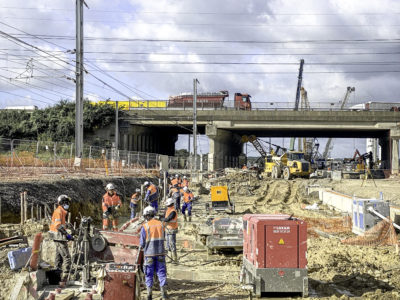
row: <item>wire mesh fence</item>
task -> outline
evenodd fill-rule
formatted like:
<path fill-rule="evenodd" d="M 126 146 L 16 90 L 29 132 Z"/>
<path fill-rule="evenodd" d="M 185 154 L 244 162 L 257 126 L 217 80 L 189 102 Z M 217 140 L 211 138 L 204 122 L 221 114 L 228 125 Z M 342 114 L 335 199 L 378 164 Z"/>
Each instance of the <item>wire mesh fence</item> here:
<path fill-rule="evenodd" d="M 61 142 L 41 141 L 23 140 L 0 138 L 0 176 L 16 176 L 46 174 L 80 173 L 78 172 L 112 175 L 120 175 L 128 173 L 149 172 L 158 172 L 160 166 L 161 154 L 122 150 L 90 145 L 84 145 L 82 157 L 80 159 L 80 165 L 75 165 L 75 147 L 74 143 Z M 168 169 L 187 169 L 190 165 L 187 158 L 170 156 L 168 158 Z"/>

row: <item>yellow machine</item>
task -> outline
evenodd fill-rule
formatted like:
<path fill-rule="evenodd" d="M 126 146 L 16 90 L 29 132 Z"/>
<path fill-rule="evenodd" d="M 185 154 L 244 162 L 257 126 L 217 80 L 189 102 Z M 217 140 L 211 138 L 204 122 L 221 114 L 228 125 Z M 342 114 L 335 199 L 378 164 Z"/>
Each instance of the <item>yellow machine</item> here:
<path fill-rule="evenodd" d="M 211 186 L 211 209 L 215 211 L 222 211 L 227 212 L 234 213 L 234 205 L 231 201 L 229 195 L 227 186 Z"/>
<path fill-rule="evenodd" d="M 284 179 L 288 180 L 294 177 L 300 177 L 309 178 L 311 172 L 310 163 L 304 159 L 304 153 L 302 152 L 289 151 L 280 156 L 272 154 L 268 154 L 265 158 L 265 165 L 264 172 L 267 176 L 271 176 L 273 178 L 279 178 L 283 177 Z"/>

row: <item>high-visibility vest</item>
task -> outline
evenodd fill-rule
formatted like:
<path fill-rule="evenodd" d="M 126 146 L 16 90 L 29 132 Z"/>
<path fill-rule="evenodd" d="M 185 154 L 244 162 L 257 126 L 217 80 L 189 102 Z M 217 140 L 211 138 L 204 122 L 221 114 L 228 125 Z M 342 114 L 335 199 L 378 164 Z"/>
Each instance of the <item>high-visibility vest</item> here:
<path fill-rule="evenodd" d="M 147 190 L 150 191 L 150 196 L 152 196 L 157 193 L 157 188 L 154 184 L 150 184 L 150 185 Z"/>
<path fill-rule="evenodd" d="M 183 187 L 187 186 L 185 187 L 189 187 L 189 181 L 186 179 L 185 178 L 182 182 L 181 186 Z"/>
<path fill-rule="evenodd" d="M 193 193 L 191 192 L 184 192 L 183 197 L 185 203 L 188 203 L 192 201 L 194 197 Z"/>
<path fill-rule="evenodd" d="M 58 229 L 61 225 L 65 225 L 66 223 L 66 218 L 67 212 L 60 204 L 53 213 L 51 222 L 50 227 L 50 231 L 54 233 L 58 233 Z"/>
<path fill-rule="evenodd" d="M 120 197 L 116 194 L 114 192 L 113 196 L 111 196 L 107 193 L 106 192 L 103 196 L 102 203 L 103 212 L 107 211 L 108 208 L 113 206 L 122 205 L 122 203 Z"/>
<path fill-rule="evenodd" d="M 144 256 L 150 256 L 165 255 L 164 244 L 164 239 L 165 229 L 163 224 L 160 220 L 152 219 L 148 221 L 143 225 L 146 235 L 146 243 L 144 249 Z"/>
<path fill-rule="evenodd" d="M 134 193 L 131 198 L 131 202 L 135 204 L 137 204 L 140 199 L 139 200 L 140 196 L 140 193 Z"/>
<path fill-rule="evenodd" d="M 173 212 L 175 212 L 175 217 L 167 223 L 166 227 L 168 228 L 166 229 L 172 229 L 170 230 L 178 229 L 178 216 L 176 211 L 174 207 L 174 205 L 168 207 L 165 213 L 165 218 L 166 218 Z"/>
<path fill-rule="evenodd" d="M 171 184 L 172 186 L 180 184 L 179 183 L 179 179 L 177 178 L 175 178 L 171 180 Z"/>

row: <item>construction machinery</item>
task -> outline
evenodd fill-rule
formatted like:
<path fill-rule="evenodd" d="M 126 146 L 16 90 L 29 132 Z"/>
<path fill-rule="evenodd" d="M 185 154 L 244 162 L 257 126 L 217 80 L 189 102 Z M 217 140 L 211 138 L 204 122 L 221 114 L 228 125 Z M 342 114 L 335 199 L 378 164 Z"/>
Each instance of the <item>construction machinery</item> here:
<path fill-rule="evenodd" d="M 288 180 L 294 177 L 298 177 L 309 178 L 311 173 L 311 165 L 309 161 L 305 160 L 305 156 L 303 152 L 297 151 L 289 151 L 285 148 L 278 145 L 267 142 L 276 149 L 270 153 L 267 152 L 262 145 L 260 140 L 256 136 L 252 135 L 250 136 L 242 136 L 242 142 L 251 142 L 256 149 L 261 155 L 264 159 L 264 174 L 269 177 L 275 178 L 276 179 L 281 177 Z"/>
<path fill-rule="evenodd" d="M 203 225 L 199 227 L 198 235 L 202 243 L 206 246 L 209 253 L 217 251 L 233 251 L 238 252 L 242 251 L 243 247 L 243 227 L 241 218 L 219 217 L 210 217 Z"/>
<path fill-rule="evenodd" d="M 211 208 L 208 202 L 206 205 L 206 211 L 209 212 L 211 211 L 220 212 L 234 213 L 235 209 L 234 203 L 230 199 L 227 186 L 211 186 Z"/>
<path fill-rule="evenodd" d="M 274 179 L 281 178 L 288 180 L 297 177 L 309 178 L 311 173 L 311 166 L 310 162 L 305 160 L 303 152 L 289 151 L 281 155 L 273 155 L 267 156 L 265 160 L 265 164 L 264 173 Z"/>
<path fill-rule="evenodd" d="M 259 215 L 245 214 L 243 218 L 243 264 L 240 279 L 240 283 L 253 294 L 259 298 L 263 292 L 275 293 L 284 292 L 301 293 L 303 297 L 308 297 L 307 252 L 307 222 L 288 215 Z"/>

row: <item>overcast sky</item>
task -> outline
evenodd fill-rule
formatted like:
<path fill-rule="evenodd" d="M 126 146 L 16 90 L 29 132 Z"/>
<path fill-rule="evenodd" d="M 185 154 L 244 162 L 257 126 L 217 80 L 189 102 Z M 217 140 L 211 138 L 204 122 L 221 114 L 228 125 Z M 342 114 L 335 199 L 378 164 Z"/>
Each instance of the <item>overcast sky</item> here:
<path fill-rule="evenodd" d="M 321 103 L 337 103 L 343 99 L 347 85 L 356 88 L 349 100 L 350 104 L 371 101 L 399 101 L 400 27 L 400 0 L 333 0 L 329 1 L 259 0 L 204 0 L 200 1 L 146 0 L 127 0 L 123 1 L 87 0 L 88 9 L 84 8 L 85 66 L 89 73 L 85 77 L 85 95 L 95 101 L 109 98 L 119 100 L 129 97 L 147 99 L 167 99 L 170 95 L 191 91 L 193 78 L 200 79 L 199 92 L 229 90 L 231 97 L 236 92 L 251 93 L 253 102 L 279 102 L 290 107 L 294 106 L 299 60 L 305 59 L 303 85 L 307 91 L 311 106 L 317 106 Z M 75 48 L 75 0 L 0 0 L 0 30 L 47 52 L 42 52 L 0 35 L 0 108 L 11 105 L 36 105 L 43 108 L 64 98 L 74 100 L 74 82 L 67 78 L 74 77 L 74 54 L 68 53 Z M 355 147 L 366 149 L 364 140 L 338 140 L 333 154 L 339 156 L 352 156 Z M 187 147 L 187 138 L 180 137 L 177 148 Z M 202 137 L 202 152 L 207 152 L 206 138 Z M 94 78 L 92 74 L 108 84 L 108 86 Z"/>

